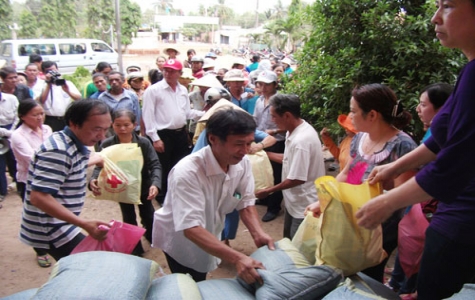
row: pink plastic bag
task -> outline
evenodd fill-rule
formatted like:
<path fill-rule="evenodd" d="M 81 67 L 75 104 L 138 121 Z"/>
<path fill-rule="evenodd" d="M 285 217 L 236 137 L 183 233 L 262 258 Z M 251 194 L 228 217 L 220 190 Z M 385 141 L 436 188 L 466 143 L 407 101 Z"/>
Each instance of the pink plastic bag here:
<path fill-rule="evenodd" d="M 103 251 L 118 252 L 127 254 L 131 254 L 133 250 L 145 232 L 145 229 L 137 226 L 113 220 L 110 223 L 110 227 L 108 230 L 107 238 L 103 241 L 99 241 L 89 236 L 83 239 L 75 248 L 71 253 L 72 254 L 91 251 Z"/>
<path fill-rule="evenodd" d="M 429 225 L 429 223 L 422 211 L 421 205 L 419 203 L 413 205 L 407 214 L 402 219 L 399 224 L 398 233 L 398 250 L 400 263 L 405 274 L 408 278 L 419 271 L 425 240 L 425 232 Z"/>

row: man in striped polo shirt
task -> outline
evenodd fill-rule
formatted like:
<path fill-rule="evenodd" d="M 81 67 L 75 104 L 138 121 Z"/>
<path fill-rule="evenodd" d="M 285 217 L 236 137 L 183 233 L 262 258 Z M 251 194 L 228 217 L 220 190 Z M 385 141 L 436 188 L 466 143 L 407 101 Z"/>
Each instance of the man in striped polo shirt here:
<path fill-rule="evenodd" d="M 105 239 L 107 231 L 98 229 L 99 225 L 107 225 L 107 222 L 85 219 L 79 216 L 84 203 L 86 192 L 86 173 L 88 165 L 103 163 L 99 155 L 88 157 L 90 153 L 86 146 L 92 146 L 104 138 L 111 124 L 110 110 L 106 104 L 99 100 L 88 100 L 74 101 L 68 108 L 65 114 L 66 127 L 62 131 L 56 132 L 42 144 L 35 154 L 30 165 L 28 174 L 26 195 L 24 203 L 20 233 L 20 240 L 29 246 L 45 249 L 51 256 L 57 260 L 70 254 L 77 244 L 85 237 L 81 232 L 81 228 L 97 240 Z"/>

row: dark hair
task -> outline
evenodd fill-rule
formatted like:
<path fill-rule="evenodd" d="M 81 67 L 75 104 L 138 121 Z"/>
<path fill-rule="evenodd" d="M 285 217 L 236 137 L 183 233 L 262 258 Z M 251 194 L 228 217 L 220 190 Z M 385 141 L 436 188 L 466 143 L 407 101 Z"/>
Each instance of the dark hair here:
<path fill-rule="evenodd" d="M 453 86 L 449 84 L 445 83 L 434 83 L 436 84 L 432 84 L 425 87 L 420 94 L 421 95 L 425 92 L 427 92 L 428 97 L 435 110 L 437 110 L 441 108 L 449 97 L 453 90 Z"/>
<path fill-rule="evenodd" d="M 17 74 L 16 70 L 13 67 L 9 66 L 5 66 L 0 69 L 0 78 L 5 79 L 8 75 L 13 74 Z"/>
<path fill-rule="evenodd" d="M 33 66 L 34 66 L 38 68 L 37 64 L 33 63 L 30 63 L 25 66 L 25 71 L 28 67 Z"/>
<path fill-rule="evenodd" d="M 51 68 L 49 67 L 55 66 L 57 69 L 57 66 L 56 62 L 52 61 L 43 61 L 41 65 L 42 72 L 44 73 L 46 69 Z"/>
<path fill-rule="evenodd" d="M 74 124 L 81 127 L 86 120 L 90 117 L 95 115 L 99 115 L 110 114 L 110 110 L 109 106 L 102 101 L 97 99 L 80 99 L 72 102 L 68 107 L 65 113 L 64 118 L 67 125 Z"/>
<path fill-rule="evenodd" d="M 192 53 L 196 54 L 196 51 L 194 49 L 191 49 L 187 50 L 187 55 L 194 54 Z"/>
<path fill-rule="evenodd" d="M 254 133 L 256 128 L 256 124 L 253 117 L 248 113 L 244 111 L 231 108 L 225 109 L 220 109 L 215 112 L 208 120 L 206 126 L 208 142 L 209 144 L 209 135 L 212 134 L 218 137 L 221 141 L 226 141 L 228 135 L 241 135 L 245 134 Z"/>
<path fill-rule="evenodd" d="M 118 75 L 116 74 L 120 75 L 122 81 L 125 81 L 125 76 L 122 72 L 116 71 L 111 71 L 108 75 L 107 74 L 108 78 L 112 75 Z"/>
<path fill-rule="evenodd" d="M 119 109 L 112 112 L 112 121 L 116 121 L 114 120 L 116 119 L 123 116 L 127 116 L 131 121 L 131 122 L 135 124 L 136 120 L 136 115 L 131 111 L 127 109 Z"/>
<path fill-rule="evenodd" d="M 150 71 L 149 69 L 148 76 L 149 80 L 152 85 L 156 83 L 157 82 L 161 81 L 163 78 L 163 74 L 157 69 L 151 69 Z"/>
<path fill-rule="evenodd" d="M 294 94 L 276 94 L 271 97 L 269 101 L 269 105 L 273 107 L 274 111 L 281 117 L 286 111 L 290 113 L 296 118 L 300 118 L 301 113 L 300 108 L 300 100 L 298 95 Z"/>
<path fill-rule="evenodd" d="M 29 58 L 29 62 L 32 63 L 41 63 L 43 60 L 41 55 L 37 54 L 30 54 Z"/>
<path fill-rule="evenodd" d="M 255 63 L 253 62 L 258 62 L 260 60 L 260 56 L 258 55 L 253 55 L 251 59 L 252 62 Z"/>
<path fill-rule="evenodd" d="M 104 74 L 99 72 L 97 72 L 92 75 L 92 80 L 93 82 L 95 78 L 100 77 L 104 78 L 108 83 L 108 79 L 107 75 Z"/>
<path fill-rule="evenodd" d="M 28 99 L 23 99 L 23 100 L 19 102 L 18 111 L 17 110 L 18 116 L 20 118 L 28 114 L 31 110 L 40 105 L 38 102 L 30 98 L 26 98 Z"/>
<path fill-rule="evenodd" d="M 112 67 L 109 63 L 105 62 L 99 62 L 96 67 L 94 71 L 93 72 L 94 75 L 96 72 L 101 72 L 105 69 L 110 68 L 112 71 Z"/>
<path fill-rule="evenodd" d="M 373 110 L 381 114 L 385 122 L 398 128 L 401 129 L 408 125 L 412 119 L 412 117 L 410 113 L 404 110 L 402 103 L 397 98 L 393 90 L 382 84 L 374 83 L 355 88 L 352 92 L 352 96 L 358 104 L 365 115 Z"/>

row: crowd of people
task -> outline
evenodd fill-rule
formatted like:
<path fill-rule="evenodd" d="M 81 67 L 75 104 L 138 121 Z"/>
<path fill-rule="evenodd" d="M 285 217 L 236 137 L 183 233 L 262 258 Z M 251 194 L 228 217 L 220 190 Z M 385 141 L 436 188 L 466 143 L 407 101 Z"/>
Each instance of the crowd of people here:
<path fill-rule="evenodd" d="M 120 143 L 138 143 L 144 157 L 140 214 L 146 239 L 163 251 L 172 273 L 189 273 L 195 281 L 201 281 L 223 260 L 235 265 L 238 276 L 248 283 L 263 282 L 256 269 L 265 268 L 262 263 L 230 247 L 240 217 L 256 245 L 275 248 L 273 239 L 262 229 L 254 204 L 267 204 L 267 211 L 260 221 L 271 222 L 285 209 L 283 236 L 292 239 L 307 212 L 317 217 L 322 213 L 314 183 L 315 179 L 325 174 L 322 147 L 328 147 L 340 164 L 339 181 L 354 184 L 381 182 L 385 192 L 365 204 L 356 214 L 360 226 L 370 229 L 382 225 L 384 251 L 390 254 L 398 248 L 398 224 L 412 206 L 421 202 L 429 224 L 418 275 L 404 277 L 397 257 L 389 287 L 406 292 L 402 299 L 442 299 L 450 296 L 475 279 L 475 248 L 474 229 L 475 192 L 471 148 L 474 144 L 473 89 L 475 47 L 471 41 L 475 38 L 475 0 L 440 1 L 432 19 L 441 45 L 460 49 L 469 60 L 454 86 L 437 82 L 421 91 L 417 112 L 428 133 L 419 146 L 404 130 L 412 119 L 390 87 L 376 82 L 358 86 L 349 95 L 349 114 L 340 116 L 337 121 L 347 132 L 339 146 L 333 142 L 326 127 L 320 133 L 323 145 L 316 130 L 301 117 L 299 96 L 278 92 L 294 71 L 285 57 L 281 62 L 253 57 L 249 63 L 238 57 L 229 68 L 217 68 L 214 52 L 201 57 L 192 49 L 188 50 L 185 62 L 178 59 L 179 51 L 169 46 L 156 61 L 157 68 L 144 75 L 139 66 L 128 66 L 126 75 L 103 63 L 99 63 L 90 81 L 83 89 L 83 96 L 69 80 L 53 85 L 53 75 L 57 68 L 54 62 L 43 61 L 39 70 L 35 56 L 25 70 L 24 83 L 18 83 L 18 73 L 11 67 L 1 67 L 0 136 L 11 141 L 12 150 L 0 155 L 0 201 L 7 193 L 6 167 L 24 201 L 19 240 L 35 249 L 39 266 L 50 267 L 49 255 L 58 260 L 68 255 L 84 237 L 81 229 L 97 240 L 107 239 L 106 222 L 80 217 L 87 186 L 96 196 L 102 192 L 96 177 L 103 166 L 103 157 L 89 150 L 93 145 L 98 150 Z M 271 162 L 274 179 L 273 186 L 255 191 L 250 160 L 245 156 L 264 149 Z M 387 259 L 377 265 L 362 271 L 377 281 L 383 282 Z M 121 204 L 124 222 L 137 224 L 134 206 Z M 96 165 L 92 178 L 86 182 L 86 167 Z M 133 253 L 140 256 L 144 251 L 139 243 Z M 154 211 L 151 201 L 158 200 L 160 208 Z"/>

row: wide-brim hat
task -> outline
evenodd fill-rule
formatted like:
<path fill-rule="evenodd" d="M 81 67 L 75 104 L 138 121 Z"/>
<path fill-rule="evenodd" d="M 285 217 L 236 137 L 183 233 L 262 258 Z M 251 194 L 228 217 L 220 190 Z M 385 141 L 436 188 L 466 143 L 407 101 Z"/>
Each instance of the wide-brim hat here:
<path fill-rule="evenodd" d="M 289 58 L 285 57 L 285 58 L 281 60 L 281 63 L 284 63 L 290 66 L 291 64 L 292 66 L 292 62 Z"/>
<path fill-rule="evenodd" d="M 242 58 L 240 57 L 238 57 L 233 60 L 233 64 L 231 65 L 236 65 L 236 64 L 240 65 L 244 65 L 244 66 L 246 65 L 246 61 Z"/>
<path fill-rule="evenodd" d="M 168 51 L 171 50 L 176 51 L 177 54 L 175 55 L 179 55 L 180 53 L 176 48 L 170 47 L 168 47 L 164 49 L 164 53 L 168 54 Z"/>
<path fill-rule="evenodd" d="M 222 98 L 215 103 L 199 120 L 198 122 L 206 122 L 217 110 L 224 109 L 235 108 L 233 109 L 243 111 L 247 113 L 249 113 L 248 112 L 238 106 L 234 104 L 230 101 L 226 99 Z"/>
<path fill-rule="evenodd" d="M 342 114 L 340 115 L 339 115 L 337 120 L 340 125 L 345 129 L 354 133 L 357 133 L 357 131 L 354 127 L 353 125 L 350 117 L 346 115 Z"/>
<path fill-rule="evenodd" d="M 182 75 L 179 77 L 181 78 L 195 80 L 196 78 L 192 76 L 192 70 L 189 68 L 183 68 L 182 71 Z"/>
<path fill-rule="evenodd" d="M 191 83 L 191 85 L 198 86 L 213 88 L 214 87 L 224 88 L 220 81 L 213 75 L 212 74 L 208 74 L 198 79 Z"/>
<path fill-rule="evenodd" d="M 132 72 L 127 75 L 127 80 L 135 79 L 138 78 L 142 78 L 143 80 L 144 76 L 141 72 Z"/>
<path fill-rule="evenodd" d="M 206 58 L 204 59 L 204 63 L 202 67 L 204 69 L 205 69 L 213 67 L 215 67 L 215 61 L 211 58 Z"/>
<path fill-rule="evenodd" d="M 238 69 L 232 69 L 225 73 L 225 74 L 223 78 L 223 81 L 242 81 L 244 82 L 246 80 L 242 70 Z"/>

